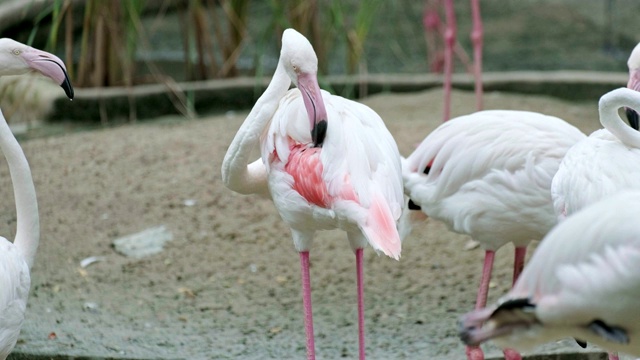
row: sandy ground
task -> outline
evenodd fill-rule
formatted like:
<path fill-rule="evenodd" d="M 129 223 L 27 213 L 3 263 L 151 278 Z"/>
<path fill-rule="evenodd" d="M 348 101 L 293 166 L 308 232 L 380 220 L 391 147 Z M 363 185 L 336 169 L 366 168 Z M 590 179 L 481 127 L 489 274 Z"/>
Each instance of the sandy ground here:
<path fill-rule="evenodd" d="M 42 225 L 42 240 L 34 270 L 28 314 L 16 352 L 131 358 L 248 359 L 278 359 L 303 358 L 305 354 L 298 258 L 288 231 L 269 200 L 232 193 L 221 184 L 220 165 L 227 146 L 246 115 L 245 110 L 191 121 L 172 118 L 118 128 L 28 141 L 22 144 L 31 165 L 39 197 Z M 473 307 L 483 254 L 480 249 L 463 251 L 467 238 L 451 233 L 440 223 L 428 221 L 417 226 L 404 244 L 400 262 L 365 251 L 367 350 L 370 359 L 463 359 L 464 350 L 456 335 L 456 317 Z M 355 262 L 343 232 L 325 232 L 318 235 L 312 253 L 312 281 L 318 359 L 357 358 Z M 405 155 L 441 121 L 441 90 L 412 94 L 375 96 L 362 101 L 380 113 Z M 561 117 L 589 132 L 599 127 L 596 102 L 578 104 L 542 97 L 490 93 L 486 98 L 486 108 L 534 110 Z M 175 236 L 162 253 L 138 261 L 116 253 L 110 245 L 115 238 L 164 224 Z M 0 207 L 0 233 L 12 239 L 15 229 L 13 193 L 6 165 L 0 168 L 0 194 L 5 200 Z M 512 246 L 498 252 L 490 301 L 509 289 Z M 472 112 L 474 101 L 471 93 L 455 92 L 454 115 Z M 105 260 L 81 270 L 79 262 L 89 256 L 105 256 Z M 580 350 L 572 341 L 564 341 L 544 349 Z M 487 346 L 490 356 L 500 355 L 494 347 Z M 185 200 L 196 200 L 193 206 L 185 206 Z"/>

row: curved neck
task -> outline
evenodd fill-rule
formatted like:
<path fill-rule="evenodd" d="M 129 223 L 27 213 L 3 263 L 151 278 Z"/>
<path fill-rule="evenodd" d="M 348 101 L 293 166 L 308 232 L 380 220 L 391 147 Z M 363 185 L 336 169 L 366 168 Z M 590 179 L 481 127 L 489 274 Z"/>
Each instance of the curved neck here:
<path fill-rule="evenodd" d="M 29 267 L 31 269 L 39 242 L 40 233 L 38 209 L 36 194 L 29 165 L 22 149 L 10 129 L 0 110 L 0 147 L 7 161 L 13 185 L 16 208 L 17 223 L 16 236 L 14 242 L 15 245 L 21 253 Z"/>
<path fill-rule="evenodd" d="M 618 113 L 619 108 L 624 107 L 629 107 L 640 112 L 640 93 L 626 88 L 619 88 L 608 93 L 602 96 L 599 102 L 599 113 L 601 124 L 610 132 L 624 144 L 629 147 L 640 148 L 640 133 L 629 126 L 622 120 Z"/>
<path fill-rule="evenodd" d="M 225 155 L 222 166 L 222 177 L 225 184 L 229 189 L 243 194 L 268 192 L 266 167 L 260 162 L 255 162 L 248 166 L 252 152 L 259 144 L 261 135 L 276 111 L 280 101 L 291 85 L 291 81 L 284 68 L 279 62 L 271 81 L 263 94 L 258 100 L 236 134 Z"/>

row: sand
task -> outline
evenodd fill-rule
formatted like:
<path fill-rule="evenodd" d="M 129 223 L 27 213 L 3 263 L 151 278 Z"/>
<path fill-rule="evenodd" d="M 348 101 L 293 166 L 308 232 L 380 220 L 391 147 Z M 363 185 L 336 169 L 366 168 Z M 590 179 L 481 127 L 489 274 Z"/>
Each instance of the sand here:
<path fill-rule="evenodd" d="M 299 261 L 288 230 L 269 199 L 235 194 L 222 185 L 219 168 L 227 147 L 248 112 L 242 110 L 190 121 L 174 117 L 109 129 L 29 140 L 22 143 L 32 168 L 40 204 L 42 239 L 33 273 L 27 318 L 16 352 L 36 354 L 157 359 L 304 359 L 305 349 L 299 275 Z M 431 220 L 419 223 L 404 244 L 400 262 L 374 253 L 369 247 L 365 252 L 367 350 L 370 359 L 464 359 L 464 349 L 456 334 L 456 318 L 473 307 L 483 255 L 482 249 L 463 250 L 469 238 L 449 232 L 442 224 Z M 318 359 L 357 358 L 355 261 L 344 234 L 338 231 L 319 233 L 311 253 L 316 345 Z M 382 115 L 405 156 L 440 122 L 442 92 L 436 90 L 421 93 L 376 95 L 362 101 Z M 534 110 L 558 116 L 589 132 L 599 127 L 596 102 L 570 103 L 543 97 L 493 93 L 486 95 L 486 108 Z M 175 236 L 162 253 L 138 260 L 117 254 L 111 246 L 113 239 L 164 224 Z M 1 166 L 0 233 L 12 239 L 15 231 L 15 215 L 12 188 L 6 166 Z M 490 298 L 494 300 L 509 288 L 513 247 L 507 246 L 498 252 Z M 454 116 L 473 112 L 474 102 L 472 93 L 454 92 Z M 578 346 L 567 340 L 538 351 L 579 351 Z M 80 260 L 94 255 L 105 259 L 81 269 Z M 494 346 L 485 347 L 491 357 L 501 355 Z"/>

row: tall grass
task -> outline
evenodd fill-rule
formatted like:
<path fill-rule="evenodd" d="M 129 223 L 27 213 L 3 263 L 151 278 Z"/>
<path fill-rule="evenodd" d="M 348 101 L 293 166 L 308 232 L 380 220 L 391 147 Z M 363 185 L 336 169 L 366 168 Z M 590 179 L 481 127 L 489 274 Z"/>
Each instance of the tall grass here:
<path fill-rule="evenodd" d="M 274 38 L 279 38 L 285 27 L 293 27 L 307 36 L 313 44 L 319 59 L 321 73 L 328 73 L 329 55 L 335 56 L 335 48 L 344 47 L 346 55 L 344 62 L 346 71 L 353 74 L 367 68 L 364 62 L 364 45 L 375 15 L 383 0 L 364 0 L 360 2 L 335 0 L 269 0 L 271 15 L 265 30 L 258 34 L 250 34 L 248 30 L 250 0 L 177 0 L 168 2 L 179 14 L 185 73 L 188 81 L 239 76 L 238 61 L 249 41 L 260 51 L 262 43 L 272 43 Z M 131 86 L 142 81 L 136 77 L 137 50 L 149 44 L 145 30 L 141 25 L 142 14 L 147 8 L 147 0 L 88 0 L 81 2 L 70 0 L 52 0 L 51 5 L 44 10 L 37 20 L 33 34 L 39 30 L 38 23 L 44 19 L 50 19 L 51 27 L 47 35 L 49 49 L 57 49 L 63 45 L 65 50 L 65 61 L 74 84 L 79 87 Z"/>

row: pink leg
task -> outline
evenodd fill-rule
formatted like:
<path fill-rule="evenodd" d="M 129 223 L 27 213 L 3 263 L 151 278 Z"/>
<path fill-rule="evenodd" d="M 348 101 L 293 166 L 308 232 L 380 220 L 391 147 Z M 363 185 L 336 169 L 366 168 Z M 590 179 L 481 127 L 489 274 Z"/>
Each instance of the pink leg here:
<path fill-rule="evenodd" d="M 523 269 L 526 255 L 526 247 L 516 247 L 515 250 L 514 262 L 513 281 L 514 285 L 519 276 Z M 508 348 L 503 350 L 505 360 L 521 360 L 522 358 L 518 352 L 513 349 Z"/>
<path fill-rule="evenodd" d="M 523 269 L 525 261 L 526 253 L 526 247 L 516 247 L 515 250 L 514 262 L 513 281 L 513 285 L 514 285 Z"/>
<path fill-rule="evenodd" d="M 451 98 L 452 79 L 453 65 L 453 51 L 456 39 L 456 23 L 453 2 L 453 0 L 445 0 L 446 30 L 445 28 L 444 39 L 445 46 L 444 59 L 445 63 L 444 68 L 444 85 L 443 83 L 444 91 L 444 122 L 450 119 Z"/>
<path fill-rule="evenodd" d="M 304 251 L 299 253 L 300 254 L 301 274 L 302 278 L 303 296 L 304 320 L 306 336 L 307 360 L 315 360 L 315 352 L 314 337 L 312 313 L 310 276 L 309 269 L 309 251 Z"/>
<path fill-rule="evenodd" d="M 363 248 L 359 248 L 355 250 L 356 258 L 357 289 L 358 316 L 359 346 L 359 360 L 365 360 L 365 343 L 364 320 L 364 290 L 363 267 Z"/>
<path fill-rule="evenodd" d="M 480 0 L 471 0 L 473 23 L 473 29 L 471 34 L 471 38 L 474 49 L 474 70 L 475 84 L 476 102 L 477 110 L 482 110 L 483 106 L 482 95 L 483 97 L 482 72 L 482 57 L 483 35 L 483 30 L 482 19 L 480 13 Z"/>
<path fill-rule="evenodd" d="M 611 360 L 619 360 L 619 357 L 617 352 L 608 352 L 608 359 Z"/>
<path fill-rule="evenodd" d="M 480 286 L 478 292 L 475 309 L 483 309 L 486 305 L 493 264 L 496 252 L 487 250 L 485 256 Z M 483 352 L 479 346 L 466 346 L 466 353 L 468 360 L 483 360 L 484 358 Z"/>

